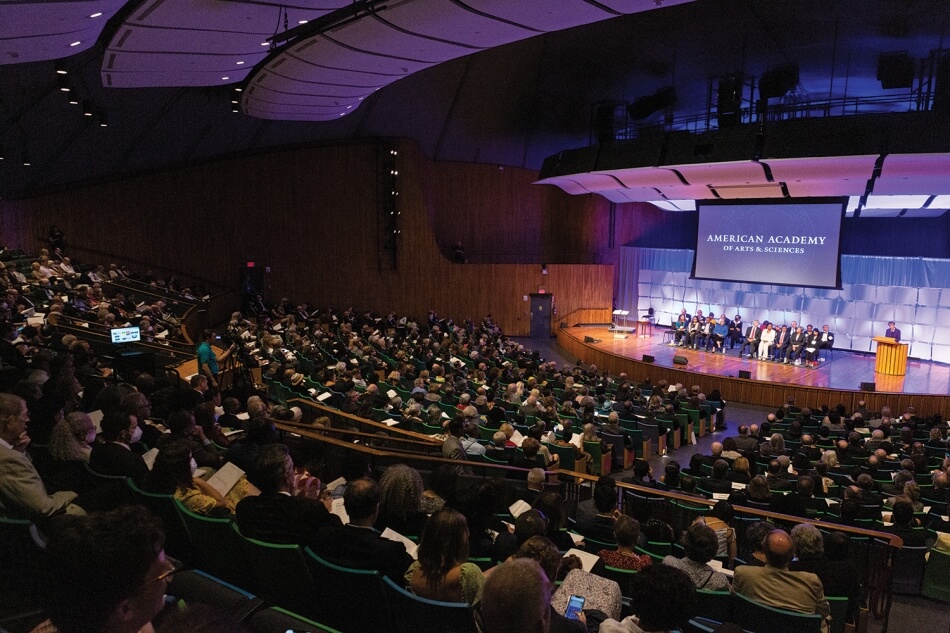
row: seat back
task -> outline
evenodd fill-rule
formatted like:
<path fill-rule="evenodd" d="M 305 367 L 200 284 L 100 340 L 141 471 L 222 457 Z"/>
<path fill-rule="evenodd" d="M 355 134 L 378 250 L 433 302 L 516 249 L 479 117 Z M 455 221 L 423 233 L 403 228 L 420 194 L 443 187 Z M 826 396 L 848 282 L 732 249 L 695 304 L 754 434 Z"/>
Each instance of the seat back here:
<path fill-rule="evenodd" d="M 0 517 L 0 570 L 4 570 L 0 575 L 0 613 L 9 614 L 20 613 L 39 608 L 36 598 L 40 585 L 40 576 L 42 548 L 35 538 L 35 532 L 32 522 L 28 520 Z"/>
<path fill-rule="evenodd" d="M 950 554 L 943 553 L 937 550 L 932 550 L 929 555 L 922 583 L 921 594 L 925 597 L 950 603 Z"/>
<path fill-rule="evenodd" d="M 343 567 L 327 561 L 316 554 L 308 546 L 305 550 L 305 555 L 316 584 L 322 588 L 319 601 L 321 605 L 319 620 L 332 627 L 354 633 L 374 633 L 387 629 L 391 618 L 383 589 L 380 572 L 373 570 L 365 570 Z M 359 596 L 359 600 L 364 604 L 374 606 L 370 609 L 344 609 L 339 607 L 353 600 L 353 596 Z"/>
<path fill-rule="evenodd" d="M 339 631 L 319 623 L 280 607 L 272 607 L 256 612 L 244 625 L 252 633 L 285 633 L 289 631 L 317 631 L 325 633 L 341 633 Z"/>
<path fill-rule="evenodd" d="M 197 564 L 204 570 L 227 583 L 246 588 L 253 587 L 253 580 L 242 559 L 242 540 L 235 531 L 231 529 L 232 519 L 206 517 L 192 512 L 183 506 L 180 501 L 175 500 L 175 507 L 188 533 L 193 546 Z"/>
<path fill-rule="evenodd" d="M 176 508 L 174 496 L 147 492 L 139 488 L 131 479 L 127 479 L 126 483 L 135 501 L 144 506 L 161 519 L 165 535 L 165 549 L 166 553 L 180 560 L 191 563 L 196 559 L 190 537 Z"/>
<path fill-rule="evenodd" d="M 476 633 L 475 621 L 470 606 L 465 603 L 453 603 L 436 601 L 416 596 L 396 584 L 389 577 L 383 577 L 383 586 L 392 615 L 390 630 L 399 633 Z"/>
<path fill-rule="evenodd" d="M 617 582 L 620 587 L 622 596 L 629 599 L 633 596 L 632 587 L 632 579 L 638 570 L 630 570 L 612 567 L 605 565 L 599 575 Z"/>
<path fill-rule="evenodd" d="M 610 474 L 610 460 L 605 464 L 602 456 L 600 440 L 596 441 L 583 441 L 584 451 L 591 455 L 590 465 L 592 466 L 593 474 L 599 476 L 603 474 Z"/>
<path fill-rule="evenodd" d="M 733 621 L 746 630 L 756 633 L 821 633 L 823 620 L 822 616 L 815 614 L 805 614 L 767 606 L 736 592 L 733 607 Z"/>
<path fill-rule="evenodd" d="M 315 582 L 299 545 L 269 543 L 242 536 L 236 525 L 232 523 L 231 527 L 241 538 L 242 548 L 247 565 L 251 572 L 253 586 L 258 595 L 270 604 L 278 605 L 308 617 L 317 618 L 319 614 L 318 605 L 323 588 L 318 588 Z"/>
<path fill-rule="evenodd" d="M 892 574 L 892 593 L 899 595 L 919 595 L 925 571 L 927 547 L 905 547 L 899 550 L 894 561 Z"/>
<path fill-rule="evenodd" d="M 547 446 L 552 454 L 558 455 L 559 467 L 562 470 L 575 471 L 575 455 L 573 447 L 558 446 L 557 444 L 547 443 Z"/>
<path fill-rule="evenodd" d="M 839 597 L 826 596 L 830 606 L 832 620 L 830 627 L 830 633 L 844 633 L 848 609 L 848 602 L 849 600 L 847 596 Z"/>
<path fill-rule="evenodd" d="M 254 595 L 203 571 L 197 570 L 186 570 L 175 573 L 167 591 L 168 595 L 184 600 L 186 604 L 197 603 L 207 604 L 230 614 L 238 621 L 242 620 L 262 605 L 262 601 Z"/>
<path fill-rule="evenodd" d="M 712 591 L 701 589 L 696 591 L 696 615 L 702 618 L 716 620 L 720 622 L 731 621 L 733 600 L 731 592 L 727 591 Z"/>

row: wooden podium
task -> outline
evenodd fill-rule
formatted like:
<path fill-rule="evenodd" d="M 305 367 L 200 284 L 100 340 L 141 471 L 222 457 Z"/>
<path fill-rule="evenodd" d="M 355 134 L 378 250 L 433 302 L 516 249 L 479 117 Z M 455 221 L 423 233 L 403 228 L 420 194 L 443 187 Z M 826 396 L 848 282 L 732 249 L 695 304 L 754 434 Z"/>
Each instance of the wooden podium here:
<path fill-rule="evenodd" d="M 901 376 L 906 375 L 906 365 L 908 350 L 908 344 L 898 342 L 891 338 L 887 337 L 874 337 L 872 340 L 878 344 L 876 354 L 875 372 L 883 374 Z"/>

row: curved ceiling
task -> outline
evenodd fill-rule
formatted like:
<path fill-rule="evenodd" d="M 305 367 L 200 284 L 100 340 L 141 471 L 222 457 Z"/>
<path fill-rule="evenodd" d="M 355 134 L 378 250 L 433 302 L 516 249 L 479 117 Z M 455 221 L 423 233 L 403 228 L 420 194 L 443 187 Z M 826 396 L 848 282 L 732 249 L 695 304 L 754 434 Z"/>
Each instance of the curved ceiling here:
<path fill-rule="evenodd" d="M 797 93 L 802 99 L 908 94 L 894 109 L 912 109 L 910 93 L 883 90 L 875 75 L 879 54 L 903 50 L 919 61 L 938 48 L 950 22 L 950 4 L 943 0 L 840 0 L 693 0 L 394 0 L 384 5 L 373 0 L 112 0 L 57 2 L 0 0 L 0 158 L 0 197 L 29 196 L 45 189 L 229 154 L 309 142 L 374 137 L 409 137 L 434 160 L 478 162 L 538 169 L 546 157 L 562 149 L 588 145 L 592 103 L 604 99 L 630 101 L 672 84 L 679 98 L 675 115 L 703 113 L 711 77 L 738 71 L 754 77 L 779 64 L 797 61 L 802 71 Z M 344 15 L 354 4 L 379 10 L 349 21 Z"/>

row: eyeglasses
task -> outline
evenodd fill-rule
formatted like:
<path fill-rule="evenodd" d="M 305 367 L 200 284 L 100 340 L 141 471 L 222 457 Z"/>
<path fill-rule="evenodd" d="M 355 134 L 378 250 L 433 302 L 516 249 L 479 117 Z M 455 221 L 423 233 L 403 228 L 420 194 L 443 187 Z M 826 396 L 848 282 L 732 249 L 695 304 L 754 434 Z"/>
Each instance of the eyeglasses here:
<path fill-rule="evenodd" d="M 171 557 L 166 557 L 166 569 L 158 576 L 143 583 L 143 587 L 147 586 L 152 583 L 166 580 L 170 582 L 173 574 L 180 570 L 183 566 L 183 562 Z"/>

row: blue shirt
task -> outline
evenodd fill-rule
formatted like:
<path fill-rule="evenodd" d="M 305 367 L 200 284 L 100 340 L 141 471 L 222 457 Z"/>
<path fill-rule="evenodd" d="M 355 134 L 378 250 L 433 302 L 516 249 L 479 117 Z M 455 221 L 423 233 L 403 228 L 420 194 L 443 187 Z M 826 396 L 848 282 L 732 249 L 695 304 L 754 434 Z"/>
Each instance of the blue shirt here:
<path fill-rule="evenodd" d="M 213 375 L 217 376 L 219 370 L 216 356 L 210 345 L 207 341 L 203 341 L 197 348 L 197 360 L 200 374 L 202 365 L 207 365 Z"/>

